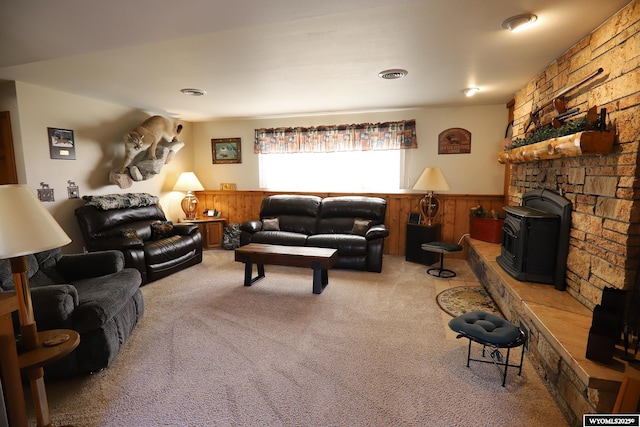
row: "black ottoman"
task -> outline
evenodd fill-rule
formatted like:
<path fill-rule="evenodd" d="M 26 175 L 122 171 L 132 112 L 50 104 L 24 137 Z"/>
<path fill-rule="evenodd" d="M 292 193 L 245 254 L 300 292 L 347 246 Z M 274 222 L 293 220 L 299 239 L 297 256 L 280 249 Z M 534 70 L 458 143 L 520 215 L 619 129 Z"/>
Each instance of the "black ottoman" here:
<path fill-rule="evenodd" d="M 472 311 L 454 318 L 449 323 L 449 327 L 459 335 L 455 338 L 469 338 L 467 362 L 468 368 L 470 360 L 485 363 L 493 363 L 498 369 L 503 379 L 502 386 L 505 387 L 508 367 L 520 368 L 517 375 L 521 375 L 524 353 L 523 347 L 519 365 L 509 364 L 510 349 L 524 345 L 527 339 L 524 331 L 501 317 L 493 314 L 480 311 Z M 484 359 L 471 359 L 470 354 L 472 341 L 483 345 L 483 357 L 489 356 L 490 360 Z M 507 348 L 505 359 L 501 353 L 500 348 Z M 501 370 L 500 366 L 504 366 L 504 371 Z"/>

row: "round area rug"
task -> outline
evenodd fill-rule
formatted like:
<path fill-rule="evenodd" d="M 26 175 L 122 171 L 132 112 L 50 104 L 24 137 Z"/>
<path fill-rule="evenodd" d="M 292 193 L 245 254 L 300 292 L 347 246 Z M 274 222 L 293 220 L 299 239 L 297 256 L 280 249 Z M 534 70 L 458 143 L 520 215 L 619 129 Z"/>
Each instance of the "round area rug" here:
<path fill-rule="evenodd" d="M 443 291 L 436 296 L 436 300 L 441 309 L 450 315 L 456 317 L 465 313 L 473 311 L 483 311 L 501 315 L 500 310 L 488 294 L 482 287 L 476 286 L 462 286 L 447 289 Z"/>

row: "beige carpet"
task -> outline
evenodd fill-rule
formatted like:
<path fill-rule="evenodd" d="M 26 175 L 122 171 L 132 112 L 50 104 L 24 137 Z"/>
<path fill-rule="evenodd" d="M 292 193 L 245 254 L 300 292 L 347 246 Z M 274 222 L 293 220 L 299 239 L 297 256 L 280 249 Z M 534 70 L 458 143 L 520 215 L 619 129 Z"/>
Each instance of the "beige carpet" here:
<path fill-rule="evenodd" d="M 250 287 L 243 287 L 243 265 L 233 261 L 233 251 L 207 251 L 202 264 L 143 287 L 147 312 L 125 347 L 108 370 L 86 377 L 47 384 L 53 425 L 98 426 L 536 426 L 566 426 L 564 418 L 526 358 L 522 377 L 510 373 L 504 389 L 494 365 L 477 363 L 465 367 L 467 341 L 453 339 L 446 329 L 446 315 L 438 307 L 434 297 L 443 287 L 467 285 L 475 279 L 463 261 L 449 263 L 460 273 L 453 281 L 427 277 L 424 266 L 405 262 L 401 256 L 385 256 L 383 274 L 340 270 L 329 272 L 329 285 L 320 296 L 311 293 L 311 270 L 266 265 L 266 278 Z"/>

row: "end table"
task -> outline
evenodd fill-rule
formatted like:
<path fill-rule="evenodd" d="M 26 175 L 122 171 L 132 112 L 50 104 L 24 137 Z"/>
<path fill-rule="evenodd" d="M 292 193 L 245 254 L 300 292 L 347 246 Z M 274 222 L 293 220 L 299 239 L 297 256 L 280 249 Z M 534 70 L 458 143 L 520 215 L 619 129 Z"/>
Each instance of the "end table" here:
<path fill-rule="evenodd" d="M 223 230 L 226 222 L 226 218 L 216 217 L 201 217 L 193 220 L 183 219 L 180 222 L 192 223 L 197 225 L 201 234 L 203 237 L 203 249 L 210 249 L 222 247 Z"/>
<path fill-rule="evenodd" d="M 437 262 L 438 260 L 437 254 L 421 250 L 421 244 L 441 240 L 441 224 L 426 225 L 422 224 L 412 224 L 408 223 L 406 229 L 406 246 L 405 257 L 406 261 L 418 263 L 425 265 L 431 265 Z"/>

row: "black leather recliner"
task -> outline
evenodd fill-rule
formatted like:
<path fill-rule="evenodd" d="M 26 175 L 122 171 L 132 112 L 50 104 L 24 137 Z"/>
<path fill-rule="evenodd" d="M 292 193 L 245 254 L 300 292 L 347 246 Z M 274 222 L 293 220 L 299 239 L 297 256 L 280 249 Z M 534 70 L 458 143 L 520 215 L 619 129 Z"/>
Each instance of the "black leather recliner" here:
<path fill-rule="evenodd" d="M 144 284 L 172 274 L 185 268 L 202 262 L 202 237 L 196 225 L 187 223 L 171 224 L 168 231 L 156 226 L 168 225 L 167 220 L 161 207 L 157 204 L 146 206 L 104 210 L 92 205 L 88 205 L 77 208 L 75 212 L 87 250 L 91 252 L 110 249 L 120 250 L 124 254 L 126 266 L 135 268 L 140 271 Z"/>
<path fill-rule="evenodd" d="M 276 195 L 266 197 L 262 202 L 259 220 L 249 221 L 241 224 L 240 244 L 261 243 L 294 246 L 308 246 L 338 249 L 338 259 L 335 267 L 380 272 L 382 268 L 384 238 L 389 235 L 384 223 L 386 208 L 386 202 L 383 198 L 358 196 L 345 196 L 321 198 L 316 196 L 300 195 Z"/>

